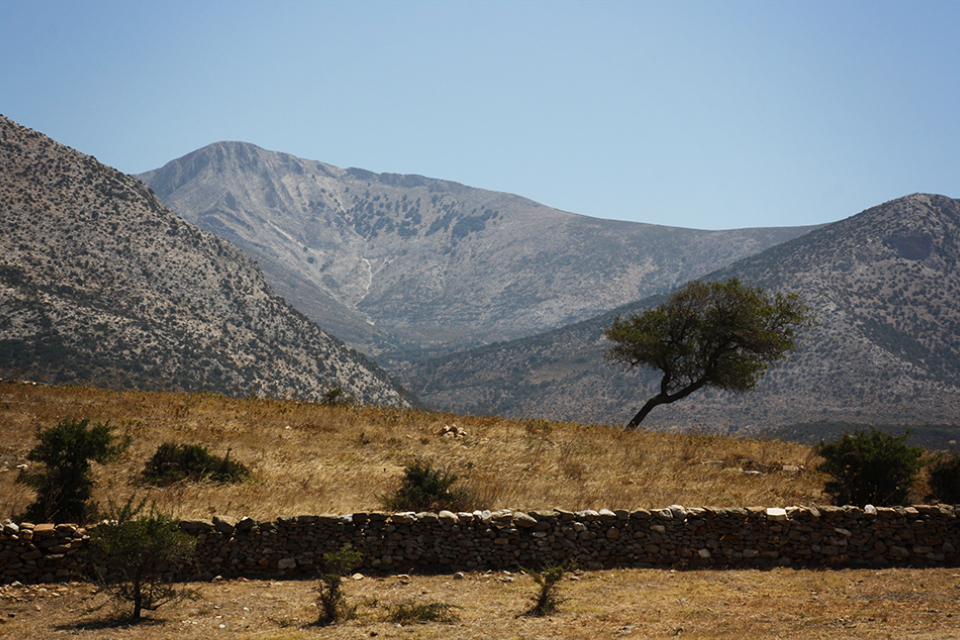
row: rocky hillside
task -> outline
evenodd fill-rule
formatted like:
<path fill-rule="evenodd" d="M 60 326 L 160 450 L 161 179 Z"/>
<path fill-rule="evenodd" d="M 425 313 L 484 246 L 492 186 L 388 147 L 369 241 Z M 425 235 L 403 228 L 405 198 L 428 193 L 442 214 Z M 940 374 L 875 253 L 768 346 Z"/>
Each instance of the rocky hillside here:
<path fill-rule="evenodd" d="M 707 277 L 711 280 L 738 277 L 747 284 L 799 293 L 818 315 L 819 325 L 805 334 L 805 349 L 793 360 L 771 371 L 754 392 L 740 396 L 703 390 L 680 402 L 653 410 L 644 425 L 756 430 L 801 423 L 957 424 L 960 413 L 960 282 L 960 201 L 937 195 L 915 194 L 881 205 L 738 262 Z M 478 349 L 410 366 L 401 376 L 428 404 L 462 412 L 541 416 L 582 421 L 624 423 L 651 394 L 659 378 L 648 372 L 626 370 L 604 361 L 601 330 L 617 312 L 623 316 L 660 302 L 653 297 L 567 328 L 513 342 Z"/>
<path fill-rule="evenodd" d="M 140 176 L 169 207 L 190 221 L 233 242 L 258 261 L 272 286 L 297 308 L 343 339 L 388 361 L 390 356 L 416 357 L 418 350 L 439 352 L 523 336 L 565 325 L 674 286 L 811 230 L 794 228 L 705 231 L 596 219 L 552 209 L 520 197 L 414 175 L 378 174 L 358 169 L 343 169 L 238 142 L 219 142 Z M 655 212 L 669 221 L 670 211 Z"/>
<path fill-rule="evenodd" d="M 60 383 L 91 383 L 105 386 L 196 390 L 206 389 L 227 394 L 263 394 L 319 400 L 331 388 L 340 387 L 360 401 L 373 404 L 406 405 L 398 386 L 379 367 L 326 333 L 272 292 L 256 263 L 230 243 L 187 222 L 166 208 L 143 183 L 0 115 L 0 375 Z"/>

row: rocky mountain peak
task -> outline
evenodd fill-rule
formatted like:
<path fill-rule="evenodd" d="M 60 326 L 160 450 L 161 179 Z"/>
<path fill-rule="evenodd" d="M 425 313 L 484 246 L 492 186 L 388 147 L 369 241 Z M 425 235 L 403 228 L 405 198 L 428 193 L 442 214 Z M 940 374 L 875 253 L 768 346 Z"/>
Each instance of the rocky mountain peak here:
<path fill-rule="evenodd" d="M 258 260 L 273 287 L 295 306 L 354 345 L 385 358 L 414 358 L 419 352 L 446 351 L 549 330 L 662 290 L 805 232 L 810 229 L 760 229 L 711 232 L 591 218 L 553 209 L 514 195 L 473 188 L 458 183 L 415 175 L 379 174 L 357 168 L 343 169 L 240 143 L 216 143 L 139 176 L 183 217 L 232 241 Z"/>

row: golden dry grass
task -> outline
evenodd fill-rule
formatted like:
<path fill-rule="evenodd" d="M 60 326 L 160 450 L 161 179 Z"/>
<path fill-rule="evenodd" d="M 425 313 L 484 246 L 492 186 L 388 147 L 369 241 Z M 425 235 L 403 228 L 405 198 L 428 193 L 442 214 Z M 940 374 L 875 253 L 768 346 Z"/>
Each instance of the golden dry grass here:
<path fill-rule="evenodd" d="M 419 458 L 461 476 L 461 484 L 473 490 L 481 508 L 546 509 L 652 508 L 678 504 L 689 506 L 787 506 L 820 503 L 822 480 L 810 470 L 816 461 L 810 447 L 774 440 L 723 437 L 704 433 L 674 434 L 626 431 L 612 427 L 540 420 L 518 420 L 363 407 L 334 407 L 283 400 L 226 398 L 218 395 L 105 390 L 81 387 L 49 387 L 0 382 L 0 519 L 21 512 L 32 499 L 32 492 L 15 482 L 18 464 L 25 463 L 38 425 L 46 428 L 67 417 L 110 422 L 120 435 L 131 437 L 131 446 L 119 461 L 97 471 L 97 501 L 123 501 L 132 491 L 156 501 L 160 508 L 179 518 L 207 517 L 214 513 L 268 519 L 283 515 L 355 512 L 380 508 L 378 497 L 396 488 L 404 466 Z M 240 485 L 182 484 L 167 488 L 137 487 L 135 481 L 148 459 L 162 442 L 204 444 L 214 453 L 241 461 L 253 470 L 254 480 Z M 456 425 L 467 432 L 463 437 L 438 435 L 445 425 Z M 807 469 L 799 473 L 783 473 L 783 464 Z M 762 469 L 762 475 L 744 475 L 743 470 Z"/>

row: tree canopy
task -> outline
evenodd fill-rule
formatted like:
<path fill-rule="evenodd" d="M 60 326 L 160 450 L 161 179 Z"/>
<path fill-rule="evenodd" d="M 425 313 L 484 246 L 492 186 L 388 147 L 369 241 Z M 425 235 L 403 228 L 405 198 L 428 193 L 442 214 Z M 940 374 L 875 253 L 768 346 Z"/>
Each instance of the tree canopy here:
<path fill-rule="evenodd" d="M 88 522 L 96 513 L 96 506 L 91 500 L 93 485 L 91 462 L 104 464 L 117 456 L 127 446 L 125 441 L 118 443 L 112 427 L 106 422 L 89 427 L 90 420 L 67 418 L 47 430 L 37 426 L 36 436 L 39 442 L 26 456 L 29 461 L 43 464 L 38 468 L 28 467 L 21 471 L 16 480 L 37 489 L 37 500 L 28 507 L 22 517 L 33 522 Z"/>
<path fill-rule="evenodd" d="M 894 436 L 883 432 L 871 426 L 868 430 L 857 430 L 852 435 L 845 432 L 839 440 L 829 443 L 820 442 L 816 447 L 816 453 L 825 459 L 817 469 L 832 476 L 825 484 L 825 492 L 831 496 L 836 505 L 906 505 L 910 503 L 910 491 L 916 483 L 923 464 L 922 459 L 924 452 L 923 447 L 907 445 L 909 431 L 900 436 Z"/>
<path fill-rule="evenodd" d="M 744 286 L 736 278 L 721 282 L 691 282 L 675 292 L 659 306 L 623 319 L 618 316 L 602 331 L 611 344 L 605 358 L 634 367 L 640 365 L 663 372 L 659 393 L 649 400 L 628 424 L 627 428 L 636 428 L 654 407 L 682 399 L 701 388 L 710 387 L 736 392 L 750 391 L 771 364 L 798 350 L 800 345 L 799 329 L 813 324 L 813 315 L 796 293 L 768 295 L 762 288 Z"/>

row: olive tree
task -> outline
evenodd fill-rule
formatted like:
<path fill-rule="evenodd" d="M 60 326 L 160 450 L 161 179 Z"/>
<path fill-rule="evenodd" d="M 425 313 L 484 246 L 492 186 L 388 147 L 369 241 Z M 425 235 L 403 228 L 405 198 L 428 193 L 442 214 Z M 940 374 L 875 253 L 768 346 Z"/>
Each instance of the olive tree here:
<path fill-rule="evenodd" d="M 736 278 L 721 282 L 691 282 L 675 292 L 659 306 L 623 319 L 618 316 L 602 332 L 611 343 L 605 358 L 632 366 L 644 366 L 659 370 L 662 374 L 659 393 L 651 398 L 629 422 L 626 428 L 636 428 L 655 406 L 679 401 L 705 386 L 741 393 L 752 390 L 769 366 L 800 348 L 799 329 L 813 324 L 813 315 L 796 293 L 768 295 L 762 288 L 744 286 Z"/>

